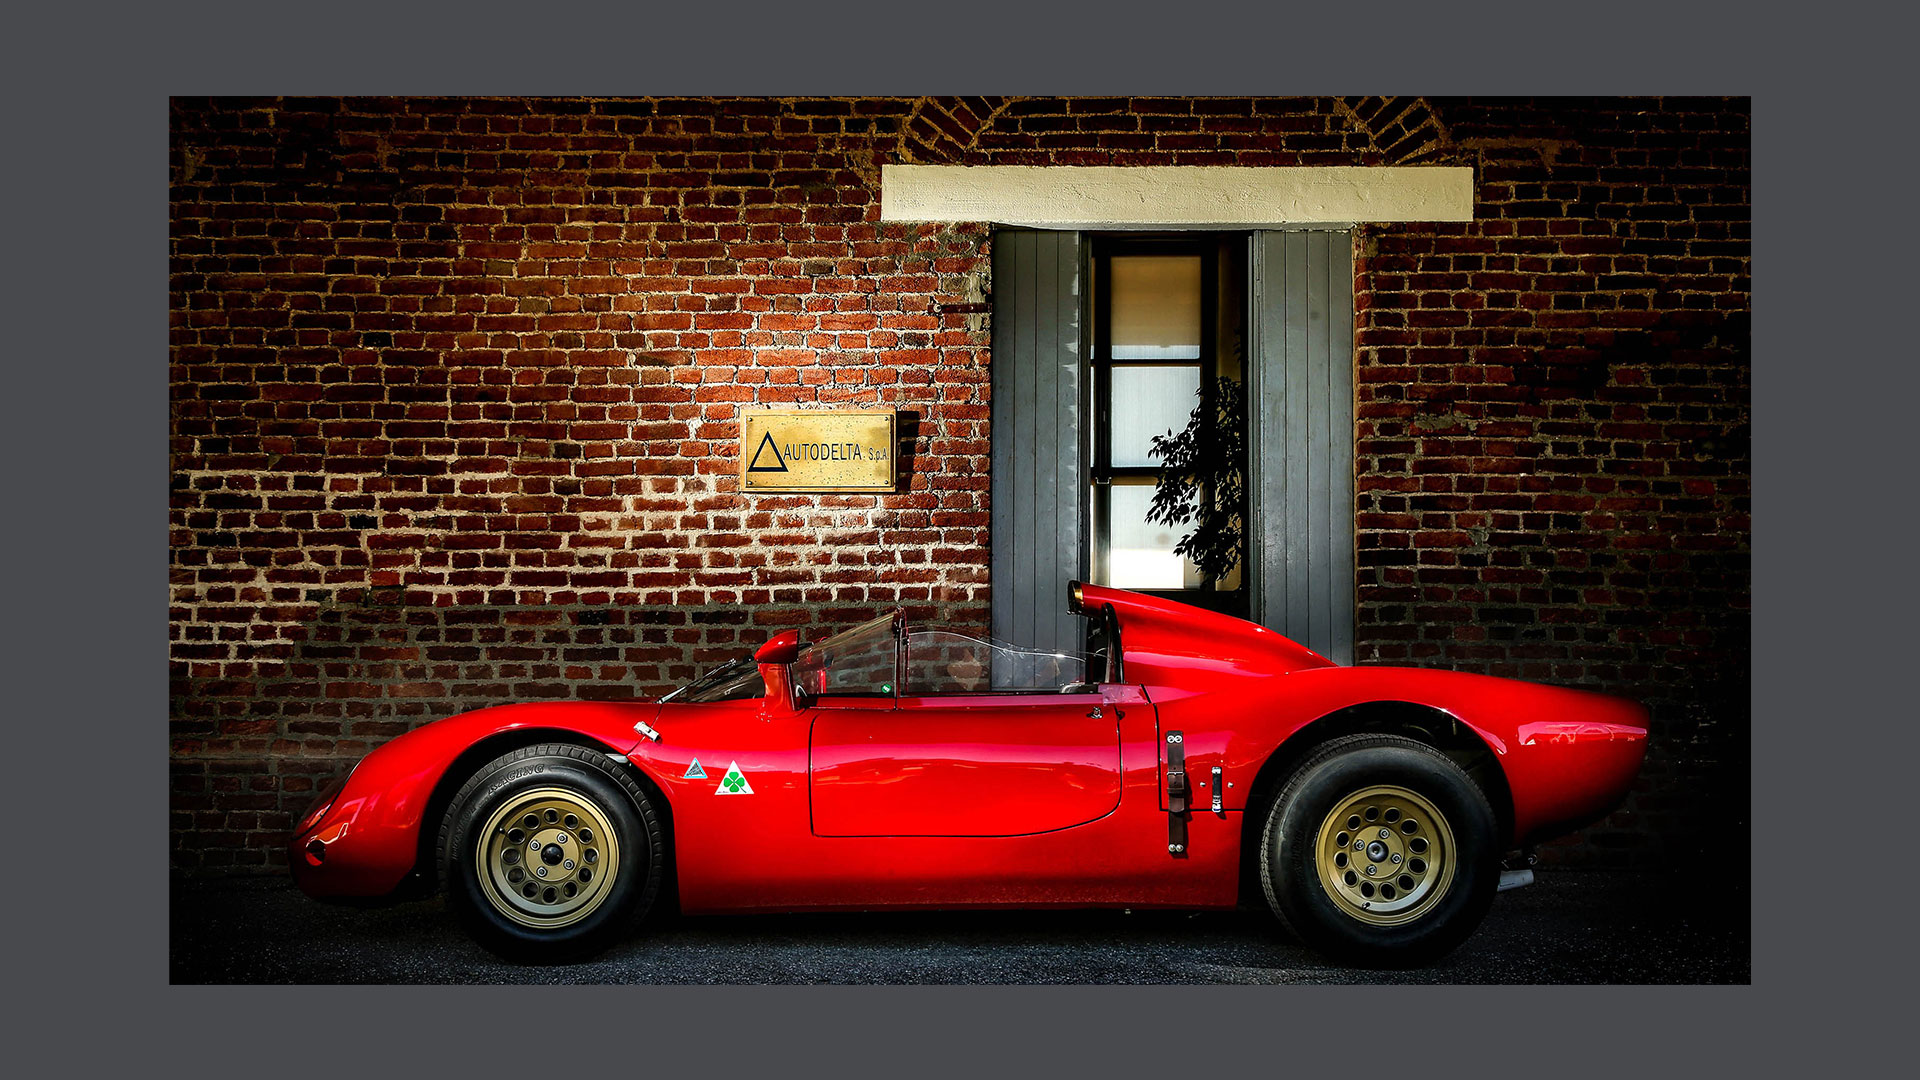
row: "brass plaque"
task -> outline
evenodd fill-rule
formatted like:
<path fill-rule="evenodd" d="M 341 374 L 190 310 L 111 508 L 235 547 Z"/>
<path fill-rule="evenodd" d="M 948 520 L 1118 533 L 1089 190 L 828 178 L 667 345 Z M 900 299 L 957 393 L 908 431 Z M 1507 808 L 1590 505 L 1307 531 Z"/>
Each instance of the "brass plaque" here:
<path fill-rule="evenodd" d="M 896 413 L 869 410 L 759 411 L 742 413 L 740 451 L 742 490 L 748 493 L 771 492 L 892 492 L 895 486 Z"/>

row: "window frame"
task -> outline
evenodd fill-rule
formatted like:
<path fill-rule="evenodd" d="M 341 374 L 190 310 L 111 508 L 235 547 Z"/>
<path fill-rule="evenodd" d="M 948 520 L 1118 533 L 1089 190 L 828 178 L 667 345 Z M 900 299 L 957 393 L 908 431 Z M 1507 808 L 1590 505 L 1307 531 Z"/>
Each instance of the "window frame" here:
<path fill-rule="evenodd" d="M 1111 445 L 1113 368 L 1122 367 L 1165 367 L 1191 364 L 1200 368 L 1200 403 L 1210 411 L 1217 407 L 1216 382 L 1221 370 L 1218 339 L 1222 310 L 1219 278 L 1221 252 L 1239 242 L 1236 256 L 1245 268 L 1249 256 L 1244 234 L 1230 232 L 1191 232 L 1165 235 L 1089 235 L 1088 265 L 1092 299 L 1087 354 L 1090 389 L 1090 437 L 1086 440 L 1088 467 L 1089 580 L 1102 584 L 1109 583 L 1111 491 L 1115 481 L 1158 480 L 1159 466 L 1113 466 Z M 1137 255 L 1198 256 L 1201 262 L 1200 301 L 1201 317 L 1199 358 L 1191 361 L 1161 358 L 1115 359 L 1112 355 L 1112 258 Z M 1195 588 L 1131 590 L 1245 617 L 1250 607 L 1249 568 L 1251 537 L 1242 532 L 1239 589 L 1220 589 L 1218 579 L 1208 578 Z M 1240 341 L 1246 342 L 1250 312 L 1245 302 L 1238 305 Z M 1243 358 L 1240 385 L 1245 395 L 1248 381 Z M 1244 438 L 1249 454 L 1257 452 L 1249 431 Z"/>

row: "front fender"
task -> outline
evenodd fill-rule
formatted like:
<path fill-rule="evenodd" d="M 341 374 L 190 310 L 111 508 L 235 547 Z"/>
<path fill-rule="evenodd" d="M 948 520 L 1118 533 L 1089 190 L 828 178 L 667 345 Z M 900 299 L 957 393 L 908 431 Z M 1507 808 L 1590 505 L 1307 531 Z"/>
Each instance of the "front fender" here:
<path fill-rule="evenodd" d="M 641 741 L 634 722 L 652 720 L 660 707 L 653 703 L 559 702 L 505 705 L 473 711 L 431 723 L 384 743 L 361 760 L 324 814 L 300 828 L 289 844 L 289 866 L 301 891 L 318 898 L 371 898 L 391 895 L 415 867 L 423 829 L 439 825 L 424 820 L 434 790 L 460 755 L 481 741 L 506 733 L 552 731 L 558 741 L 586 741 L 614 754 L 624 754 Z"/>

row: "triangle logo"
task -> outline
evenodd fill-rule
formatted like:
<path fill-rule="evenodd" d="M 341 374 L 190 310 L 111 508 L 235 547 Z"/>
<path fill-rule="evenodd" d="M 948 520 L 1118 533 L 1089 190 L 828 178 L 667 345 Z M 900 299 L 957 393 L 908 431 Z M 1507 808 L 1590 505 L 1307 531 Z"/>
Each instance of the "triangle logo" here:
<path fill-rule="evenodd" d="M 776 445 L 772 439 L 770 433 L 766 431 L 747 468 L 747 472 L 785 472 L 789 471 Z M 763 460 L 770 455 L 772 464 L 763 464 Z"/>
<path fill-rule="evenodd" d="M 683 778 L 706 778 L 708 774 L 704 770 L 696 756 L 683 774 Z"/>
<path fill-rule="evenodd" d="M 750 795 L 754 793 L 746 778 L 736 762 L 731 762 L 715 791 L 715 795 L 740 794 Z"/>

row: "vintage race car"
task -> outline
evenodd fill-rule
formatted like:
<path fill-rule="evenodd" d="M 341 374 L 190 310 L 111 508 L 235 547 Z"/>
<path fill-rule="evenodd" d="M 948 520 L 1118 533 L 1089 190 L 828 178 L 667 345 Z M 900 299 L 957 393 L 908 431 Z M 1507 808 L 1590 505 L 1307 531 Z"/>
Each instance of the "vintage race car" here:
<path fill-rule="evenodd" d="M 1045 654 L 963 634 L 909 627 L 892 614 L 808 645 L 790 630 L 653 703 L 547 702 L 486 708 L 428 724 L 370 752 L 297 822 L 288 856 L 299 887 L 319 898 L 407 898 L 443 886 L 460 921 L 490 950 L 519 960 L 561 960 L 603 949 L 642 918 L 665 891 L 688 914 L 846 909 L 1117 906 L 1207 909 L 1262 902 L 1302 940 L 1346 961 L 1391 965 L 1427 962 L 1461 943 L 1480 922 L 1500 886 L 1531 877 L 1502 859 L 1600 817 L 1621 802 L 1644 756 L 1648 714 L 1640 704 L 1602 694 L 1440 670 L 1342 666 L 1251 622 L 1136 593 L 1072 582 L 1069 606 L 1091 625 L 1085 654 Z"/>

